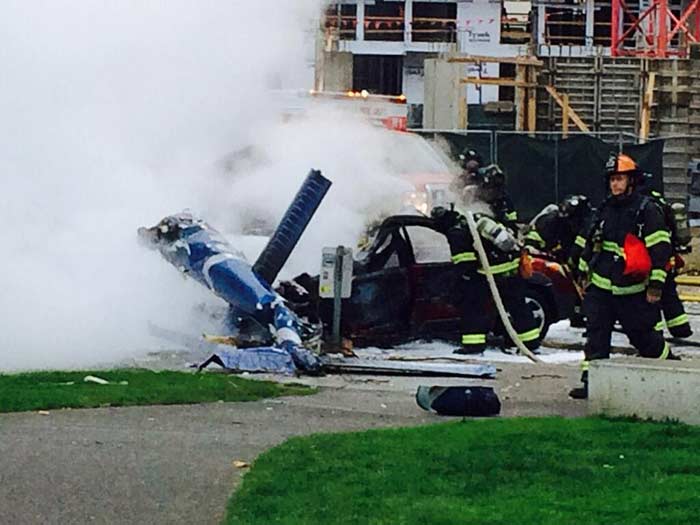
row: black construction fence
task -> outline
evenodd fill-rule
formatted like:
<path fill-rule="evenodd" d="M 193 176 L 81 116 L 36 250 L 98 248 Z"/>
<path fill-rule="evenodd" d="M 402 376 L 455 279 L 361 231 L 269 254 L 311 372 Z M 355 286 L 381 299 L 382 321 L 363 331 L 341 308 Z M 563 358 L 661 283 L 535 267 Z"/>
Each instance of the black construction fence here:
<path fill-rule="evenodd" d="M 652 174 L 651 187 L 663 192 L 663 162 L 664 140 L 659 138 L 639 145 L 635 139 L 619 135 L 600 138 L 586 134 L 572 135 L 564 139 L 558 134 L 547 133 L 530 135 L 525 133 L 497 132 L 466 133 L 443 131 L 417 131 L 427 138 L 440 138 L 449 145 L 451 155 L 456 159 L 462 151 L 468 148 L 477 150 L 486 163 L 497 163 L 506 174 L 508 191 L 522 219 L 529 220 L 548 204 L 558 202 L 568 195 L 584 194 L 596 205 L 605 198 L 607 187 L 604 175 L 604 166 L 611 152 L 623 152 L 631 156 L 644 171 Z"/>

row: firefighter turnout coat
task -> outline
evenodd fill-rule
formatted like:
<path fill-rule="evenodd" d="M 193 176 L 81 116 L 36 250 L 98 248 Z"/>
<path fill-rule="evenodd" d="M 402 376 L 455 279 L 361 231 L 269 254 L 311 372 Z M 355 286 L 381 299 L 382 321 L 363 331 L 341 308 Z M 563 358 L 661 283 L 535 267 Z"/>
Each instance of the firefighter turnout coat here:
<path fill-rule="evenodd" d="M 589 279 L 583 306 L 587 321 L 588 338 L 585 349 L 584 371 L 589 360 L 609 357 L 611 332 L 615 321 L 619 320 L 625 333 L 642 357 L 669 357 L 669 349 L 663 338 L 660 310 L 659 304 L 647 302 L 647 289 L 652 288 L 660 294 L 667 276 L 666 266 L 671 254 L 671 238 L 658 203 L 634 190 L 631 194 L 607 199 L 597 216 L 597 222 L 593 227 L 587 239 L 579 262 L 579 270 Z"/>

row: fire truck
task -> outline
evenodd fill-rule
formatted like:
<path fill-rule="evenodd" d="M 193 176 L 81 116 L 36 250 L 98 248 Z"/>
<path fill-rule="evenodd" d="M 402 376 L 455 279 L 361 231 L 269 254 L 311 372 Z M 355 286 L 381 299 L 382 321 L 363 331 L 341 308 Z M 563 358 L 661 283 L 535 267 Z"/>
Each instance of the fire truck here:
<path fill-rule="evenodd" d="M 280 101 L 282 114 L 284 118 L 288 120 L 300 115 L 313 108 L 327 106 L 337 110 L 345 110 L 352 113 L 365 115 L 374 124 L 394 131 L 407 131 L 407 100 L 404 94 L 395 96 L 370 94 L 367 90 L 339 92 L 319 91 L 312 89 L 307 91 L 277 91 L 272 93 L 275 99 Z"/>

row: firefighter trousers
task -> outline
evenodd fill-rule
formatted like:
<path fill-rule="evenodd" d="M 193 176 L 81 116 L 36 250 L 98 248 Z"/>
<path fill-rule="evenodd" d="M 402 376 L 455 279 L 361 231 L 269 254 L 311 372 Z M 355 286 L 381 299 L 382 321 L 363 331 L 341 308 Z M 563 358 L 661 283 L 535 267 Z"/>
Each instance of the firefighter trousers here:
<path fill-rule="evenodd" d="M 462 349 L 464 353 L 478 353 L 485 349 L 487 335 L 494 327 L 498 318 L 498 314 L 485 276 L 478 274 L 464 276 L 462 284 L 461 318 L 462 334 Z M 538 348 L 540 344 L 540 330 L 539 321 L 534 317 L 532 308 L 525 302 L 526 288 L 526 283 L 520 275 L 496 277 L 496 282 L 502 301 L 517 334 L 528 349 L 533 350 Z"/>
<path fill-rule="evenodd" d="M 480 353 L 486 348 L 486 338 L 493 324 L 495 312 L 488 284 L 484 276 L 475 272 L 466 274 L 460 280 L 460 305 L 461 317 L 460 321 L 462 336 L 461 340 L 462 346 L 461 353 Z"/>
<path fill-rule="evenodd" d="M 540 323 L 535 317 L 532 309 L 525 300 L 527 287 L 526 282 L 518 273 L 508 276 L 497 277 L 496 281 L 499 292 L 505 308 L 511 319 L 513 327 L 521 340 L 528 349 L 533 350 L 537 349 L 540 345 Z"/>
<path fill-rule="evenodd" d="M 611 336 L 615 321 L 619 320 L 626 335 L 642 357 L 665 359 L 670 355 L 669 345 L 664 341 L 663 332 L 655 329 L 661 321 L 660 305 L 648 303 L 645 292 L 628 295 L 614 295 L 609 291 L 603 290 L 593 285 L 589 285 L 586 291 L 583 306 L 587 321 L 587 340 L 584 348 L 585 358 L 583 369 L 586 378 L 587 364 L 590 360 L 610 358 Z"/>
<path fill-rule="evenodd" d="M 678 337 L 685 338 L 692 336 L 692 330 L 690 326 L 688 317 L 686 313 L 682 302 L 679 297 L 675 280 L 675 272 L 669 272 L 664 285 L 661 301 L 661 306 L 666 326 L 673 337 Z"/>

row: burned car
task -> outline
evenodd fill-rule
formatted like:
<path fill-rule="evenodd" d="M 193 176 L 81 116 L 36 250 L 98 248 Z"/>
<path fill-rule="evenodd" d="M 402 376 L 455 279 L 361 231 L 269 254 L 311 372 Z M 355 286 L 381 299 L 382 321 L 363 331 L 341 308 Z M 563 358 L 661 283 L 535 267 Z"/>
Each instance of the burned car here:
<path fill-rule="evenodd" d="M 185 275 L 201 284 L 228 304 L 226 334 L 209 340 L 218 346 L 216 351 L 201 367 L 213 361 L 228 369 L 240 371 L 298 373 L 321 373 L 325 363 L 316 354 L 323 331 L 332 325 L 333 300 L 319 298 L 319 276 L 302 275 L 273 289 L 272 285 L 332 183 L 319 172 L 312 169 L 265 248 L 253 264 L 208 223 L 187 211 L 164 217 L 156 226 L 139 228 L 138 235 L 144 245 L 159 252 L 164 259 Z M 360 251 L 355 261 L 351 296 L 342 303 L 341 334 L 359 346 L 388 346 L 416 339 L 460 340 L 459 285 L 462 270 L 451 263 L 450 250 L 445 236 L 437 231 L 435 220 L 421 215 L 391 215 L 378 224 L 366 248 Z M 543 260 L 534 265 L 538 270 L 527 282 L 527 300 L 539 321 L 543 336 L 550 324 L 571 315 L 576 296 L 574 287 L 555 264 Z M 485 297 L 482 303 L 474 301 L 473 308 L 495 308 L 492 301 Z"/>
<path fill-rule="evenodd" d="M 354 262 L 354 273 L 351 298 L 343 300 L 341 328 L 343 336 L 352 339 L 357 346 L 377 345 L 386 346 L 417 339 L 439 339 L 456 341 L 460 339 L 459 281 L 461 277 L 461 270 L 452 264 L 449 247 L 445 236 L 437 231 L 433 219 L 418 215 L 399 215 L 386 218 L 377 229 L 372 241 L 367 248 L 359 252 Z M 576 290 L 557 264 L 544 260 L 536 260 L 534 266 L 536 270 L 528 281 L 526 299 L 540 323 L 542 338 L 552 323 L 568 318 L 573 310 L 576 298 Z M 290 304 L 290 308 L 300 315 L 318 319 L 326 326 L 330 326 L 332 319 L 333 299 L 319 299 L 318 288 L 319 277 L 302 274 L 290 282 L 281 282 L 277 290 Z M 484 304 L 474 303 L 473 308 L 496 308 L 489 299 Z"/>

